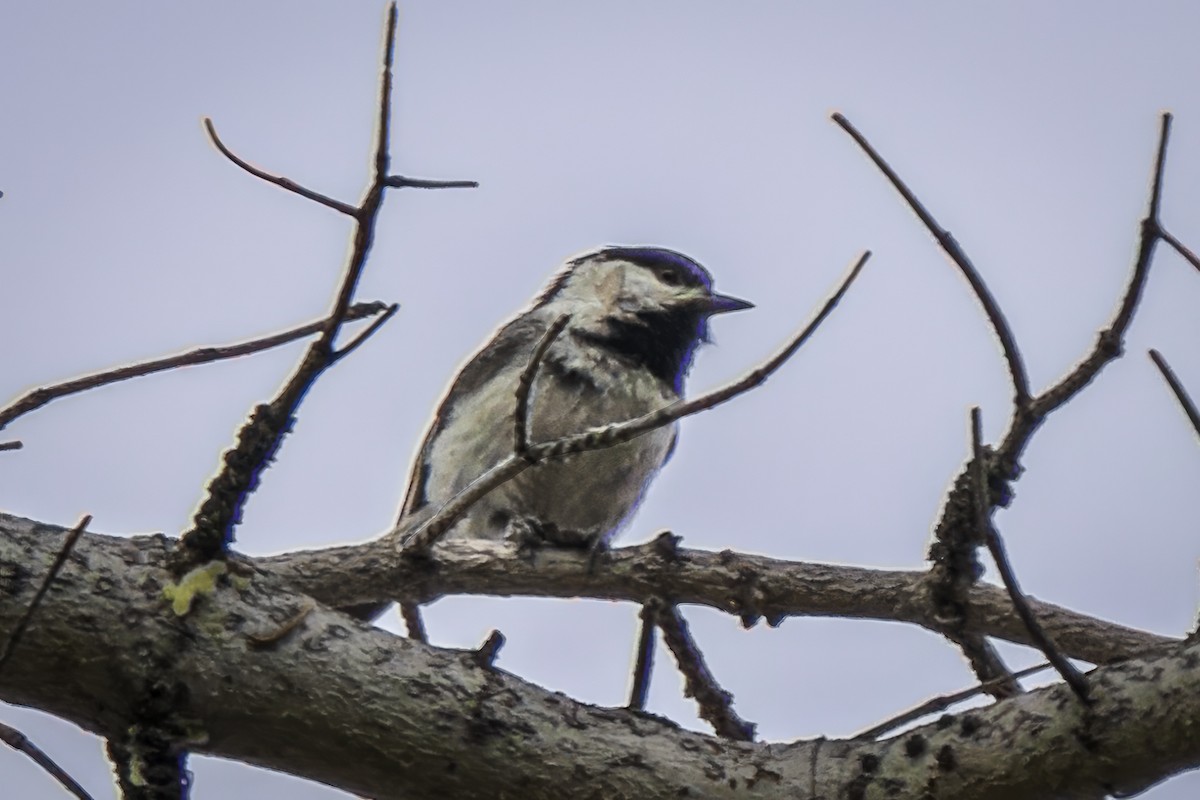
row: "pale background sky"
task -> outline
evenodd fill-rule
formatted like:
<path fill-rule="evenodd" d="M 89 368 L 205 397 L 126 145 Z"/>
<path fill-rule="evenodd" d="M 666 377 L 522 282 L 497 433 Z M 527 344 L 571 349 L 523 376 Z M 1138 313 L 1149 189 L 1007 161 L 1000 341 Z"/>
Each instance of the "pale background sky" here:
<path fill-rule="evenodd" d="M 1162 109 L 1177 112 L 1163 217 L 1174 234 L 1200 248 L 1200 96 L 1196 89 L 1199 7 L 1191 3 L 721 3 L 717 2 L 453 3 L 412 0 L 401 7 L 393 149 L 396 172 L 481 181 L 478 191 L 390 195 L 360 298 L 401 301 L 402 311 L 376 338 L 318 384 L 238 531 L 238 548 L 253 555 L 369 539 L 393 520 L 410 456 L 447 379 L 496 324 L 526 303 L 565 256 L 605 243 L 654 243 L 685 251 L 712 269 L 721 290 L 756 301 L 758 310 L 720 320 L 691 377 L 692 393 L 740 375 L 804 322 L 861 248 L 876 252 L 859 284 L 811 344 L 760 391 L 684 423 L 680 447 L 622 541 L 638 542 L 669 526 L 690 546 L 891 568 L 919 568 L 946 488 L 967 453 L 967 407 L 982 404 L 989 440 L 1003 431 L 1010 389 L 998 349 L 968 288 L 879 174 L 827 117 L 840 109 L 871 138 L 973 256 L 1008 315 L 1038 389 L 1072 366 L 1110 316 L 1129 270 Z M 348 219 L 244 175 L 204 141 L 199 117 L 211 114 L 228 145 L 253 162 L 350 202 L 362 192 L 373 131 L 382 2 L 11 3 L 0 12 L 0 261 L 4 301 L 0 403 L 32 386 L 193 346 L 231 342 L 313 319 L 325 311 L 347 247 Z M 996 516 L 1025 589 L 1039 597 L 1165 635 L 1187 633 L 1196 614 L 1200 447 L 1144 351 L 1157 346 L 1200 397 L 1200 275 L 1162 247 L 1124 358 L 1046 425 L 1028 452 L 1014 507 Z M 220 453 L 252 404 L 268 398 L 302 352 L 299 347 L 130 382 L 50 405 L 4 432 L 27 447 L 0 457 L 0 507 L 63 525 L 91 512 L 96 530 L 117 533 L 182 530 Z M 898 624 L 798 619 L 746 632 L 728 615 L 685 610 L 713 670 L 766 739 L 848 735 L 925 699 L 973 683 L 958 652 L 928 632 Z M 474 647 L 494 627 L 509 636 L 500 667 L 594 704 L 624 704 L 637 609 L 604 602 L 445 599 L 426 611 L 435 643 Z M 0 705 L 0 719 L 21 728 L 100 798 L 112 792 L 100 740 L 36 712 Z M 238 764 L 193 757 L 198 797 L 239 799 L 286 791 L 304 800 L 347 795 Z M 0 750 L 8 796 L 56 799 L 63 792 L 23 756 Z M 703 730 L 662 651 L 650 709 Z M 1196 797 L 1195 773 L 1153 789 L 1152 800 Z M 1005 647 L 1014 668 L 1039 660 L 1026 648 Z"/>

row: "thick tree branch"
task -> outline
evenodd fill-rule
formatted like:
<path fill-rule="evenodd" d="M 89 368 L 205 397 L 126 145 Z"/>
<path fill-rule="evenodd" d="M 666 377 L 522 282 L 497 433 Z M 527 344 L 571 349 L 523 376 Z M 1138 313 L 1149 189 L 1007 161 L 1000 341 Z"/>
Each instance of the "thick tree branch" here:
<path fill-rule="evenodd" d="M 878 742 L 831 741 L 760 744 L 724 741 L 624 710 L 592 707 L 476 663 L 472 651 L 437 650 L 354 622 L 340 613 L 317 607 L 292 634 L 270 649 L 248 646 L 247 635 L 288 619 L 307 601 L 270 578 L 230 565 L 193 598 L 190 612 L 178 616 L 163 596 L 174 580 L 168 564 L 168 542 L 161 537 L 117 538 L 85 534 L 75 548 L 88 567 L 62 575 L 0 682 L 0 699 L 43 709 L 105 736 L 120 735 L 136 715 L 128 688 L 152 680 L 173 695 L 176 719 L 193 737 L 189 749 L 285 771 L 375 798 L 490 798 L 507 794 L 531 800 L 568 796 L 653 799 L 685 796 L 755 798 L 802 797 L 871 797 L 879 793 L 965 800 L 1042 796 L 1053 785 L 1058 798 L 1099 798 L 1103 792 L 1133 790 L 1200 763 L 1200 644 L 1176 644 L 1160 654 L 1092 671 L 1095 705 L 1085 711 L 1064 686 L 1053 686 Z M 56 548 L 43 526 L 9 517 L 0 521 L 0 564 L 46 563 Z M 31 576 L 9 577 L 0 593 L 0 628 L 12 625 L 37 589 Z M 146 655 L 168 644 L 176 652 L 166 664 Z"/>

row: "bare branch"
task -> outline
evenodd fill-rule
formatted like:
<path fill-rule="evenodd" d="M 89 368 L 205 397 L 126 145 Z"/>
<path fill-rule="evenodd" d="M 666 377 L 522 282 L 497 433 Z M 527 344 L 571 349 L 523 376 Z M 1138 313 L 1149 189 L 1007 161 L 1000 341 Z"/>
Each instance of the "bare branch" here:
<path fill-rule="evenodd" d="M 0 722 L 0 740 L 15 750 L 25 754 L 56 780 L 69 792 L 80 800 L 93 800 L 86 790 L 44 752 L 18 730 Z"/>
<path fill-rule="evenodd" d="M 1188 418 L 1195 432 L 1200 436 L 1200 412 L 1177 377 L 1164 358 L 1156 349 L 1150 349 L 1149 355 L 1162 374 Z"/>
<path fill-rule="evenodd" d="M 349 355 L 380 329 L 399 310 L 399 304 L 393 303 L 387 307 L 383 314 L 358 334 L 348 343 L 334 352 L 332 358 L 335 363 Z"/>
<path fill-rule="evenodd" d="M 896 716 L 853 736 L 854 740 L 872 740 L 922 718 L 942 711 L 958 703 L 989 691 L 993 688 L 986 683 L 982 683 L 961 691 L 932 698 Z M 1017 679 L 1027 677 L 1050 667 L 1050 663 L 1042 663 L 993 680 L 993 684 L 1002 682 L 1011 677 Z"/>
<path fill-rule="evenodd" d="M 92 518 L 91 515 L 84 515 L 73 529 L 68 532 L 47 573 L 23 614 L 13 628 L 0 651 L 0 672 L 12 655 L 17 645 L 54 580 L 65 564 L 72 550 Z"/>
<path fill-rule="evenodd" d="M 753 741 L 756 725 L 740 718 L 732 707 L 732 694 L 722 689 L 708 668 L 698 647 L 677 607 L 668 603 L 656 610 L 655 618 L 663 634 L 664 642 L 674 655 L 678 666 L 685 679 L 685 695 L 695 699 L 699 707 L 699 715 L 712 725 L 718 736 L 737 741 Z"/>
<path fill-rule="evenodd" d="M 385 178 L 384 185 L 393 188 L 412 188 L 435 189 L 458 188 L 479 188 L 479 182 L 472 180 L 433 180 L 412 178 L 396 175 Z"/>
<path fill-rule="evenodd" d="M 1161 238 L 1196 269 L 1200 271 L 1200 258 L 1191 249 L 1187 247 L 1169 232 L 1164 229 L 1160 229 L 1159 234 Z"/>
<path fill-rule="evenodd" d="M 384 53 L 382 71 L 380 82 L 379 113 L 376 137 L 376 147 L 374 159 L 374 183 L 381 188 L 386 182 L 390 165 L 389 145 L 390 141 L 390 113 L 395 41 L 398 13 L 397 2 L 389 2 L 384 39 Z"/>
<path fill-rule="evenodd" d="M 1048 415 L 1073 398 L 1097 376 L 1104 367 L 1123 353 L 1124 336 L 1132 320 L 1147 279 L 1156 243 L 1164 235 L 1159 216 L 1166 158 L 1172 115 L 1165 112 L 1161 118 L 1160 133 L 1150 193 L 1147 216 L 1142 220 L 1135 264 L 1120 305 L 1109 327 L 1101 331 L 1093 348 L 1077 366 L 1058 382 L 1033 400 L 1024 418 L 1015 420 L 997 451 L 1004 461 L 1015 464 L 1034 433 Z"/>
<path fill-rule="evenodd" d="M 634 710 L 644 710 L 649 689 L 654 660 L 655 634 L 657 627 L 657 615 L 662 602 L 657 598 L 652 597 L 644 603 L 639 616 L 640 620 L 639 633 L 629 701 L 627 707 Z"/>
<path fill-rule="evenodd" d="M 393 2 L 389 7 L 385 35 L 373 178 L 359 207 L 349 212 L 355 219 L 353 243 L 334 302 L 320 338 L 311 345 L 292 375 L 269 404 L 259 404 L 238 433 L 236 444 L 223 455 L 221 470 L 206 487 L 206 495 L 193 519 L 193 527 L 181 536 L 174 567 L 179 572 L 224 554 L 250 494 L 256 489 L 261 473 L 270 463 L 293 425 L 297 410 L 311 387 L 323 372 L 357 347 L 387 319 L 382 319 L 339 352 L 333 346 L 344 323 L 373 242 L 376 223 L 388 177 L 389 161 L 390 103 L 397 9 Z"/>
<path fill-rule="evenodd" d="M 13 440 L 12 441 L 0 442 L 0 451 L 9 451 L 22 449 L 24 445 L 20 440 Z"/>
<path fill-rule="evenodd" d="M 287 178 L 274 175 L 251 165 L 231 151 L 218 136 L 211 118 L 205 117 L 202 120 L 211 141 L 220 152 L 237 166 L 256 177 L 332 209 L 349 216 L 354 216 L 358 213 L 356 207 L 306 188 Z"/>
<path fill-rule="evenodd" d="M 537 343 L 519 379 L 516 395 L 516 404 L 514 416 L 514 455 L 523 459 L 528 459 L 530 450 L 529 435 L 530 412 L 529 401 L 531 390 L 541 364 L 549 348 L 562 332 L 570 320 L 570 314 L 562 314 L 554 321 Z"/>
<path fill-rule="evenodd" d="M 548 458 L 612 447 L 685 417 L 710 409 L 760 385 L 801 347 L 835 308 L 862 269 L 870 255 L 868 250 L 860 256 L 840 285 L 809 324 L 778 353 L 740 379 L 695 399 L 678 401 L 658 410 L 631 420 L 601 426 L 576 434 L 529 446 L 524 458 L 511 455 L 490 469 L 466 487 L 407 537 L 400 539 L 400 549 L 411 554 L 425 553 L 451 528 L 472 505 L 492 490 L 518 475 L 534 463 Z"/>
<path fill-rule="evenodd" d="M 0 430 L 19 417 L 36 410 L 59 398 L 118 382 L 173 369 L 235 358 L 267 350 L 322 331 L 327 321 L 323 319 L 265 337 L 231 345 L 202 347 L 187 352 L 96 373 L 31 391 L 0 410 Z M 347 320 L 355 320 L 377 314 L 386 308 L 385 304 L 374 301 L 355 304 L 347 313 Z"/>
<path fill-rule="evenodd" d="M 582 567 L 587 555 L 569 548 L 542 548 L 530 554 L 510 543 L 452 539 L 445 541 L 426 559 L 412 559 L 396 550 L 394 541 L 386 538 L 367 543 L 254 559 L 253 565 L 276 574 L 289 585 L 327 605 L 339 608 L 394 598 L 427 603 L 445 595 L 576 597 L 644 603 L 647 597 L 666 595 L 679 604 L 703 605 L 740 618 L 751 601 L 757 612 L 781 621 L 790 616 L 826 616 L 906 622 L 941 633 L 945 622 L 928 600 L 930 577 L 928 570 L 885 570 L 791 561 L 729 551 L 717 552 L 680 548 L 676 558 L 666 561 L 655 541 L 609 550 L 604 568 L 591 575 Z M 1094 663 L 1110 663 L 1173 644 L 1178 640 L 1127 627 L 1030 597 L 1039 621 L 1069 656 Z M 966 630 L 1020 644 L 1033 645 L 1004 588 L 983 582 L 967 588 L 966 601 L 971 609 Z M 751 581 L 758 589 L 752 599 L 738 588 Z"/>
<path fill-rule="evenodd" d="M 1090 692 L 1087 680 L 1062 653 L 1038 622 L 1020 588 L 1014 571 L 1009 560 L 1002 540 L 991 519 L 991 504 L 988 494 L 980 408 L 974 407 L 971 411 L 972 441 L 972 469 L 975 501 L 976 525 L 983 533 L 987 545 L 1000 573 L 1004 585 L 1012 601 L 1014 608 L 1029 632 L 1031 638 L 1079 699 L 1085 704 L 1091 704 Z"/>
<path fill-rule="evenodd" d="M 834 113 L 832 119 L 847 132 L 884 174 L 959 269 L 972 288 L 1001 344 L 1014 389 L 1014 406 L 1017 411 L 1025 408 L 1031 400 L 1027 373 L 1020 351 L 1006 319 L 980 274 L 950 232 L 943 229 L 893 169 L 869 143 L 863 135 L 840 113 Z"/>

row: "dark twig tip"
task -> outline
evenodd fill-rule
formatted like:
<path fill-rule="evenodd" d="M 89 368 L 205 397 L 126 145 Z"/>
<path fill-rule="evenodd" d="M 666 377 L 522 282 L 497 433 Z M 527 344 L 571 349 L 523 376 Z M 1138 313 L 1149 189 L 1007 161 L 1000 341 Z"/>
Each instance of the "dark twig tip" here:
<path fill-rule="evenodd" d="M 459 188 L 475 189 L 479 187 L 479 182 L 472 180 L 439 180 L 411 178 L 400 175 L 392 175 L 383 180 L 383 185 L 392 188 L 454 189 Z"/>
<path fill-rule="evenodd" d="M 1200 411 L 1188 393 L 1183 385 L 1160 352 L 1152 348 L 1148 354 L 1162 375 L 1187 417 L 1197 435 L 1200 436 Z"/>
<path fill-rule="evenodd" d="M 0 722 L 0 740 L 15 750 L 25 754 L 56 780 L 69 792 L 80 800 L 92 800 L 92 796 L 73 778 L 22 733 L 18 730 Z"/>
<path fill-rule="evenodd" d="M 349 216 L 356 217 L 360 209 L 304 187 L 287 178 L 277 176 L 255 167 L 231 151 L 218 136 L 211 118 L 203 116 L 202 120 L 211 141 L 220 153 L 241 169 L 260 179 Z"/>
<path fill-rule="evenodd" d="M 14 441 L 0 442 L 0 451 L 8 451 L 23 449 L 23 443 L 19 440 L 12 440 Z"/>
<path fill-rule="evenodd" d="M 498 630 L 492 630 L 488 637 L 475 651 L 471 651 L 471 660 L 478 666 L 485 669 L 493 669 L 495 661 L 506 640 L 505 636 Z"/>

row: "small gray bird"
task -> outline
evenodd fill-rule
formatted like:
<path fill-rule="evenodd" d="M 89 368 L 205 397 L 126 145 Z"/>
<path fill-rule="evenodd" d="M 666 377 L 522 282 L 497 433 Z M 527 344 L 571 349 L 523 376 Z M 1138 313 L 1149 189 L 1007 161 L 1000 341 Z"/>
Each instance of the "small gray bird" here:
<path fill-rule="evenodd" d="M 513 452 L 518 382 L 543 334 L 564 314 L 570 315 L 567 325 L 545 353 L 529 395 L 529 441 L 537 444 L 600 425 L 633 419 L 679 399 L 698 344 L 708 341 L 709 316 L 753 307 L 751 303 L 713 292 L 711 275 L 701 265 L 681 253 L 661 248 L 612 246 L 570 259 L 529 307 L 505 325 L 462 367 L 444 396 L 415 459 L 397 526 L 412 531 L 477 478 Z M 637 508 L 651 480 L 671 455 L 676 437 L 676 426 L 659 428 L 615 447 L 565 456 L 537 464 L 482 498 L 447 532 L 445 538 L 514 539 L 521 542 L 603 549 Z M 387 605 L 366 605 L 344 609 L 358 618 L 375 618 Z M 422 625 L 413 605 L 404 609 L 411 635 L 424 638 Z"/>
<path fill-rule="evenodd" d="M 679 400 L 697 345 L 708 340 L 708 317 L 752 307 L 752 303 L 713 292 L 711 275 L 701 265 L 681 253 L 661 248 L 612 246 L 570 259 L 528 309 L 503 326 L 461 369 L 442 400 L 414 464 L 400 515 L 401 524 L 427 517 L 513 451 L 513 431 L 519 379 L 541 337 L 562 314 L 571 315 L 566 327 L 545 353 L 529 395 L 529 442 L 541 442 L 584 431 L 590 427 L 632 419 Z M 446 533 L 447 538 L 516 539 L 562 546 L 604 548 L 640 504 L 649 483 L 672 454 L 677 426 L 659 428 L 613 448 L 576 454 L 539 463 L 481 499 Z"/>

